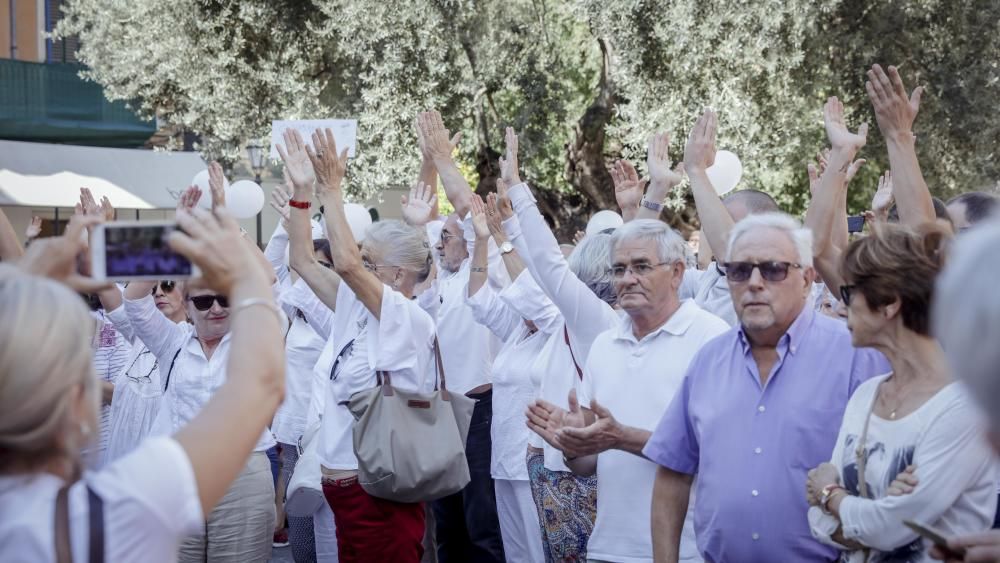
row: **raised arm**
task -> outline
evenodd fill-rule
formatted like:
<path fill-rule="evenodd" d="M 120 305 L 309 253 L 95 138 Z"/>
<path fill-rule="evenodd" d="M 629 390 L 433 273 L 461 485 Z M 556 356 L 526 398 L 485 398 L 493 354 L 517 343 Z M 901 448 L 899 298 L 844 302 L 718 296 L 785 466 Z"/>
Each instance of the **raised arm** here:
<path fill-rule="evenodd" d="M 208 165 L 209 179 L 209 184 L 211 195 L 212 210 L 225 206 L 226 202 L 225 185 L 225 175 L 221 165 L 217 161 L 213 161 Z"/>
<path fill-rule="evenodd" d="M 310 215 L 315 177 L 300 135 L 285 132 L 286 147 L 277 146 L 286 166 L 284 171 L 286 187 L 291 184 L 294 194 L 289 203 L 289 255 L 291 266 L 308 285 L 315 295 L 331 309 L 335 309 L 340 281 L 338 276 L 320 264 L 315 256 L 312 245 Z M 331 239 L 331 248 L 335 245 Z"/>
<path fill-rule="evenodd" d="M 894 191 L 901 224 L 913 226 L 936 220 L 932 197 L 921 172 L 915 149 L 916 136 L 911 128 L 918 112 L 923 88 L 918 86 L 909 97 L 896 67 L 888 66 L 888 74 L 878 65 L 874 65 L 867 73 L 866 91 L 873 104 L 878 125 L 887 145 L 890 167 L 893 172 Z"/>
<path fill-rule="evenodd" d="M 625 160 L 617 160 L 609 169 L 614 188 L 616 201 L 619 206 L 623 221 L 627 223 L 633 220 L 638 216 L 645 186 L 649 179 L 640 179 L 638 174 L 633 165 Z"/>
<path fill-rule="evenodd" d="M 645 196 L 639 206 L 637 218 L 642 219 L 659 219 L 666 199 L 670 191 L 680 184 L 683 179 L 683 163 L 679 163 L 672 169 L 669 154 L 670 135 L 666 131 L 652 136 L 648 140 L 647 157 L 647 166 L 649 177 L 649 183 Z"/>
<path fill-rule="evenodd" d="M 425 185 L 435 194 L 432 203 L 432 209 L 431 220 L 437 220 L 439 217 L 439 202 L 436 196 L 438 179 L 438 174 L 432 157 L 426 149 L 419 128 L 419 117 L 414 119 L 414 128 L 417 138 L 421 156 L 421 164 L 418 179 L 418 183 Z"/>
<path fill-rule="evenodd" d="M 434 165 L 444 187 L 446 195 L 460 217 L 465 218 L 471 207 L 471 201 L 472 191 L 468 183 L 458 168 L 452 156 L 454 150 L 461 138 L 461 134 L 457 133 L 449 139 L 450 132 L 445 128 L 440 114 L 436 111 L 422 112 L 417 118 L 417 126 L 420 145 L 425 155 Z"/>
<path fill-rule="evenodd" d="M 510 242 L 503 226 L 503 219 L 513 217 L 513 210 L 509 198 L 500 198 L 495 192 L 487 195 L 486 218 L 490 233 L 497 247 L 502 247 L 506 242 Z M 511 281 L 516 280 L 526 268 L 525 264 L 518 251 L 515 249 L 500 255 Z M 498 181 L 498 186 L 506 194 L 506 188 L 505 183 L 501 177 Z"/>
<path fill-rule="evenodd" d="M 704 237 L 720 262 L 725 260 L 728 243 L 728 238 L 734 224 L 732 217 L 719 197 L 707 174 L 707 169 L 714 164 L 716 152 L 717 117 L 714 111 L 706 110 L 704 114 L 698 119 L 691 131 L 685 148 L 683 165 L 689 179 Z"/>
<path fill-rule="evenodd" d="M 198 265 L 207 285 L 227 296 L 231 305 L 231 346 L 225 382 L 191 421 L 177 432 L 175 438 L 188 455 L 193 469 L 203 512 L 207 517 L 244 467 L 260 436 L 270 423 L 285 394 L 285 368 L 281 317 L 272 295 L 269 274 L 242 239 L 238 225 L 222 207 L 213 211 L 196 210 L 194 217 L 183 214 L 179 219 L 186 233 L 176 232 L 171 235 L 170 246 Z"/>
<path fill-rule="evenodd" d="M 289 236 L 288 231 L 290 227 L 290 207 L 288 203 L 292 196 L 291 189 L 286 180 L 286 183 L 277 185 L 271 194 L 270 206 L 279 214 L 280 219 L 263 252 L 275 273 L 281 285 L 286 288 L 290 283 L 289 264 L 286 263 L 286 252 L 289 254 L 290 263 Z"/>

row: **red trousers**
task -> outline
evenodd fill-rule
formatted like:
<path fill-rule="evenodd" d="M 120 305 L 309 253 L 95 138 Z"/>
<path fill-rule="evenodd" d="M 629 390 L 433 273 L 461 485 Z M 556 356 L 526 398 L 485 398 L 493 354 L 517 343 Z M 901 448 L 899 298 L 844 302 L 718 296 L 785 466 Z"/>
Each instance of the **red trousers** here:
<path fill-rule="evenodd" d="M 399 503 L 374 497 L 365 492 L 354 476 L 348 479 L 332 480 L 324 478 L 322 483 L 324 495 L 334 515 L 339 559 L 341 563 L 365 563 L 378 562 L 419 563 L 423 553 L 422 541 L 425 529 L 425 514 L 423 505 L 419 503 Z"/>

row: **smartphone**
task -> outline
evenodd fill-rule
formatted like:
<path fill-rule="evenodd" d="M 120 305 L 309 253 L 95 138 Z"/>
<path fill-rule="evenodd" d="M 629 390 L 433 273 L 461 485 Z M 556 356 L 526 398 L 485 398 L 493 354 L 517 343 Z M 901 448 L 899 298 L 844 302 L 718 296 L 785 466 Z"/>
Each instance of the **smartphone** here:
<path fill-rule="evenodd" d="M 848 228 L 848 233 L 854 233 L 861 232 L 864 226 L 865 220 L 864 216 L 847 216 Z"/>
<path fill-rule="evenodd" d="M 167 243 L 169 234 L 180 227 L 173 221 L 119 221 L 99 225 L 94 231 L 91 243 L 91 263 L 93 279 L 101 281 L 153 280 L 182 280 L 197 276 L 199 271 L 188 259 L 172 251 Z"/>
<path fill-rule="evenodd" d="M 964 559 L 965 553 L 964 548 L 958 550 L 948 547 L 946 538 L 943 533 L 929 526 L 920 524 L 909 520 L 903 520 L 904 524 L 919 535 L 929 540 L 950 558 Z"/>

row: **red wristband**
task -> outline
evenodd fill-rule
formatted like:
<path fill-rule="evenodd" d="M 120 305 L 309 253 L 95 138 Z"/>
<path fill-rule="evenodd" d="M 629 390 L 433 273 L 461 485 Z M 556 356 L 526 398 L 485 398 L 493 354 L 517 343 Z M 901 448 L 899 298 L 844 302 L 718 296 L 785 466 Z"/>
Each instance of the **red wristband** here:
<path fill-rule="evenodd" d="M 288 204 L 292 207 L 300 209 L 308 209 L 312 206 L 310 201 L 303 201 L 289 200 Z"/>

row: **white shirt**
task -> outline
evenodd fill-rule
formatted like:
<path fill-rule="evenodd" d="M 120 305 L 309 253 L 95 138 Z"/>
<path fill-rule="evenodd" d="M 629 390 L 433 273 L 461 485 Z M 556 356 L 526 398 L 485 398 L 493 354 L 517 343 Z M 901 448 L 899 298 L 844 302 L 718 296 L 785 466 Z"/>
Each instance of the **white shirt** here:
<path fill-rule="evenodd" d="M 991 527 L 996 509 L 996 458 L 984 437 L 985 423 L 962 384 L 951 383 L 910 414 L 895 420 L 887 420 L 872 414 L 865 443 L 867 458 L 865 476 L 869 498 L 860 498 L 856 449 L 879 385 L 888 376 L 879 376 L 860 385 L 848 402 L 831 461 L 839 470 L 842 483 L 852 494 L 841 502 L 840 511 L 844 537 L 872 548 L 871 561 L 894 560 L 912 562 L 932 561 L 927 554 L 930 545 L 901 522 L 911 520 L 937 528 L 947 537 L 985 531 Z M 829 537 L 839 525 L 836 519 L 811 506 L 809 516 L 813 535 L 825 543 L 837 546 Z M 896 476 L 911 464 L 915 464 L 919 484 L 910 495 L 886 497 L 887 489 Z M 864 560 L 863 551 L 848 552 L 845 561 L 860 562 Z"/>
<path fill-rule="evenodd" d="M 523 271 L 514 282 L 498 295 L 487 283 L 468 299 L 474 318 L 505 342 L 492 365 L 493 401 L 491 431 L 492 448 L 491 463 L 491 476 L 496 479 L 528 480 L 525 456 L 530 432 L 525 423 L 525 411 L 538 395 L 539 388 L 529 375 L 529 370 L 545 345 L 549 334 L 562 326 L 561 315 L 536 285 L 527 271 Z M 538 327 L 535 332 L 529 331 L 524 319 L 530 320 Z"/>
<path fill-rule="evenodd" d="M 151 435 L 173 434 L 198 414 L 214 393 L 225 381 L 230 349 L 230 333 L 224 336 L 210 358 L 206 358 L 193 326 L 187 323 L 176 324 L 163 315 L 156 307 L 151 294 L 138 300 L 124 299 L 124 305 L 136 335 L 156 357 L 160 367 L 161 380 L 166 388 L 160 410 L 154 423 Z M 254 451 L 265 451 L 276 443 L 269 430 L 265 429 Z"/>
<path fill-rule="evenodd" d="M 93 363 L 95 371 L 99 380 L 113 383 L 126 365 L 131 349 L 131 345 L 129 339 L 119 332 L 115 325 L 103 310 L 91 311 L 91 316 L 96 320 L 97 328 L 93 341 Z M 111 424 L 111 405 L 100 405 L 100 430 L 98 442 L 84 453 L 89 467 L 98 468 L 103 465 L 110 436 Z"/>
<path fill-rule="evenodd" d="M 634 337 L 631 317 L 625 316 L 617 327 L 600 335 L 595 341 L 588 359 L 579 392 L 580 406 L 588 406 L 595 400 L 610 411 L 621 424 L 652 431 L 680 387 L 691 359 L 705 343 L 730 329 L 725 322 L 700 308 L 692 300 L 684 300 L 677 311 L 659 328 L 639 341 Z M 652 546 L 650 528 L 650 502 L 657 465 L 646 459 L 618 449 L 599 454 L 597 464 L 598 489 L 596 522 L 588 544 L 588 557 L 600 560 L 631 562 L 652 562 Z M 692 561 L 699 560 L 691 515 L 694 503 L 690 502 L 679 549 L 681 560 Z"/>
<path fill-rule="evenodd" d="M 176 562 L 179 544 L 185 536 L 203 527 L 204 521 L 193 469 L 185 452 L 173 438 L 148 439 L 139 449 L 96 472 L 85 473 L 83 479 L 70 487 L 68 498 L 71 550 L 74 562 L 88 561 L 89 513 L 86 487 L 88 483 L 104 502 L 105 562 Z M 0 560 L 7 562 L 32 562 L 55 561 L 54 538 L 54 517 L 57 493 L 64 485 L 63 480 L 51 474 L 42 473 L 30 475 L 0 476 Z"/>
<path fill-rule="evenodd" d="M 294 445 L 305 430 L 307 413 L 312 395 L 313 381 L 313 370 L 326 342 L 305 319 L 293 311 L 292 322 L 286 336 L 286 390 L 285 397 L 275 416 L 272 430 L 278 442 Z"/>
<path fill-rule="evenodd" d="M 682 284 L 679 290 L 680 299 L 690 298 L 701 308 L 720 318 L 732 326 L 736 326 L 739 321 L 732 300 L 730 289 L 726 277 L 718 269 L 718 263 L 714 261 L 709 264 L 707 269 L 702 271 L 692 268 L 686 268 Z"/>
<path fill-rule="evenodd" d="M 342 282 L 338 291 L 332 350 L 327 363 L 321 367 L 328 380 L 318 451 L 320 462 L 329 469 L 357 470 L 357 460 L 354 454 L 352 432 L 355 420 L 345 404 L 355 393 L 376 387 L 376 371 L 390 372 L 393 387 L 405 390 L 427 392 L 433 390 L 436 374 L 433 361 L 434 324 L 432 319 L 417 303 L 384 285 L 379 319 L 372 315 L 346 283 Z"/>

